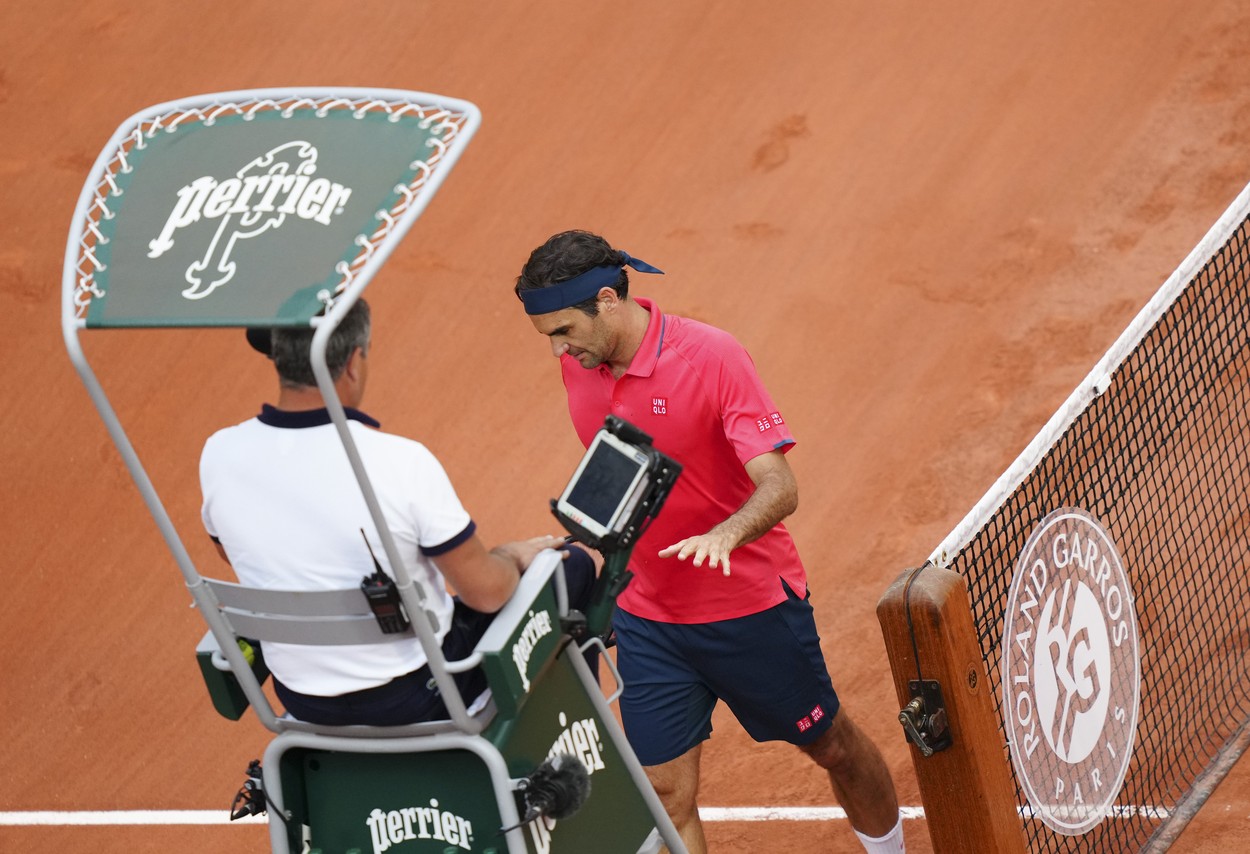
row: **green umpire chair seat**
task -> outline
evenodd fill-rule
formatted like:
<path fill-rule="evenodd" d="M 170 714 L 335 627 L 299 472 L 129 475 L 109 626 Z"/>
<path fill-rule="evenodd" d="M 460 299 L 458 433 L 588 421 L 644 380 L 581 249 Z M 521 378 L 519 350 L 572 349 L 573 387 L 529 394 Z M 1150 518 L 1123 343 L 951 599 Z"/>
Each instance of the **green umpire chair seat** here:
<path fill-rule="evenodd" d="M 658 821 L 666 821 L 634 755 L 625 742 L 609 706 L 620 692 L 605 698 L 578 645 L 562 630 L 568 611 L 558 553 L 540 554 L 469 659 L 446 663 L 449 672 L 481 665 L 490 686 L 490 700 L 461 721 L 445 720 L 399 727 L 320 726 L 277 713 L 261 686 L 268 676 L 263 657 L 264 642 L 315 644 L 375 643 L 386 638 L 360 589 L 306 592 L 263 590 L 205 578 L 221 619 L 200 643 L 196 654 L 216 710 L 237 721 L 250 705 L 275 736 L 266 749 L 253 797 L 265 799 L 273 852 L 339 853 L 392 851 L 396 854 L 597 852 L 631 854 L 659 849 Z M 526 781 L 548 760 L 561 755 L 576 757 L 588 772 L 589 794 L 575 814 L 561 819 L 540 815 L 524 822 Z M 229 659 L 246 662 L 247 673 L 239 674 Z M 600 657 L 615 676 L 609 656 Z M 242 655 L 222 652 L 233 645 Z"/>

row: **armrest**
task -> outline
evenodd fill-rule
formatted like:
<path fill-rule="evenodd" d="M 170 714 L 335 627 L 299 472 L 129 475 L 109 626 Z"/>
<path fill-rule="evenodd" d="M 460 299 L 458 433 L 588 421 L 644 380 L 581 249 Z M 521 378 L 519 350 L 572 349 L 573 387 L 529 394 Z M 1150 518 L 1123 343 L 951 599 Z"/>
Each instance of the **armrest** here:
<path fill-rule="evenodd" d="M 561 559 L 558 552 L 548 550 L 540 554 L 526 571 L 512 597 L 496 616 L 474 650 L 482 655 L 482 667 L 491 688 L 493 698 L 500 715 L 510 717 L 516 714 L 525 701 L 533 681 L 559 650 L 561 635 L 560 612 L 553 580 L 555 573 L 561 570 Z"/>

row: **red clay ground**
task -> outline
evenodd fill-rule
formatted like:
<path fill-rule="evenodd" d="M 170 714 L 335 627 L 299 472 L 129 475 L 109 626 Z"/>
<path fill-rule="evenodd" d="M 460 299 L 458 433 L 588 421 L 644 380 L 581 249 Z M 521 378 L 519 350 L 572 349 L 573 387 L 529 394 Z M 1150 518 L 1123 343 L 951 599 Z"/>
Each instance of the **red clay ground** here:
<path fill-rule="evenodd" d="M 809 566 L 827 654 L 847 707 L 884 749 L 905 804 L 919 803 L 873 609 L 898 572 L 923 560 L 1033 435 L 1250 178 L 1250 16 L 1235 2 L 1110 1 L 1096 4 L 773 2 L 476 2 L 96 3 L 16 1 L 0 14 L 0 181 L 0 286 L 6 377 L 0 454 L 7 593 L 0 601 L 0 810 L 224 809 L 268 735 L 252 718 L 232 725 L 210 711 L 191 656 L 203 629 L 171 561 L 65 355 L 58 330 L 60 265 L 70 216 L 91 162 L 119 122 L 142 107 L 191 94 L 276 85 L 371 85 L 432 91 L 476 101 L 485 123 L 455 172 L 370 290 L 380 328 L 368 408 L 392 430 L 421 438 L 439 454 L 489 540 L 550 531 L 546 505 L 581 453 L 566 419 L 556 367 L 509 292 L 527 251 L 556 229 L 590 227 L 669 272 L 645 288 L 665 308 L 726 326 L 748 345 L 796 435 L 802 506 L 791 526 Z M 250 415 L 271 393 L 268 366 L 247 350 L 239 332 L 88 334 L 88 350 L 194 555 L 210 568 L 215 559 L 198 533 L 196 459 L 207 434 Z M 705 754 L 704 806 L 833 806 L 822 778 L 789 748 L 756 747 L 724 716 Z M 261 828 L 0 828 L 0 851 L 265 851 Z M 858 851 L 846 824 L 710 824 L 714 851 Z M 1178 851 L 1224 851 L 1243 841 L 1250 811 L 1250 771 L 1242 763 L 1179 842 Z M 931 850 L 922 820 L 907 823 L 910 851 Z"/>

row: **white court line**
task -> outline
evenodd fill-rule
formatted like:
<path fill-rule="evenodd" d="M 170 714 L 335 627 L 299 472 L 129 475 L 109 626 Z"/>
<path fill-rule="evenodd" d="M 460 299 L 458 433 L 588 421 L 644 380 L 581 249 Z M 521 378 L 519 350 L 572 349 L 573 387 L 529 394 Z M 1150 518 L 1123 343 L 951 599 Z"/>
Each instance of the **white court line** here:
<path fill-rule="evenodd" d="M 846 820 L 847 816 L 844 810 L 838 807 L 700 807 L 699 812 L 700 820 L 707 822 L 748 822 L 771 821 L 821 821 Z M 903 819 L 924 819 L 924 807 L 900 807 L 900 814 Z"/>
<path fill-rule="evenodd" d="M 0 826 L 107 826 L 130 825 L 207 825 L 268 823 L 265 816 L 252 816 L 231 823 L 227 809 L 212 810 L 181 810 L 147 811 L 137 810 L 97 811 L 18 811 L 0 812 Z M 743 822 L 788 821 L 797 822 L 846 820 L 846 812 L 838 807 L 701 807 L 698 813 L 704 822 Z M 1167 808 L 1120 805 L 1113 805 L 1108 812 L 1108 818 L 1129 818 L 1142 815 L 1161 820 L 1169 817 L 1170 812 Z M 924 807 L 900 807 L 901 818 L 908 820 L 925 819 Z M 1028 807 L 1017 807 L 1023 817 L 1031 817 L 1032 811 Z"/>
<path fill-rule="evenodd" d="M 229 823 L 229 811 L 223 808 L 219 810 L 161 810 L 69 811 L 22 811 L 0 812 L 0 826 L 73 826 L 96 825 L 208 825 Z M 253 816 L 238 820 L 237 824 L 256 823 L 266 823 L 265 817 Z"/>
<path fill-rule="evenodd" d="M 18 811 L 0 812 L 0 826 L 99 826 L 122 825 L 202 825 L 267 823 L 264 816 L 255 816 L 230 823 L 227 809 L 215 810 L 175 810 L 153 811 L 129 810 L 107 811 Z M 811 821 L 846 820 L 845 810 L 835 807 L 704 807 L 699 809 L 701 820 L 708 822 Z M 903 807 L 900 811 L 905 819 L 924 818 L 924 810 L 920 807 Z"/>

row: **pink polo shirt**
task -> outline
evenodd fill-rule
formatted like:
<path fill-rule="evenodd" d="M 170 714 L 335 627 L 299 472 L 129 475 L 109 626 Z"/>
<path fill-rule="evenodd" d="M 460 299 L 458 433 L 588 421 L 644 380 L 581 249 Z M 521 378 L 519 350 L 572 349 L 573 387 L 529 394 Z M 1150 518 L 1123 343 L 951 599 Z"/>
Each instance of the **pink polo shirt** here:
<path fill-rule="evenodd" d="M 806 574 L 790 534 L 782 524 L 731 554 L 731 577 L 715 569 L 656 555 L 660 550 L 687 537 L 703 534 L 735 512 L 755 489 L 743 465 L 756 456 L 777 449 L 787 452 L 796 442 L 758 376 L 748 352 L 728 333 L 697 321 L 662 313 L 652 301 L 640 298 L 635 301 L 651 312 L 648 330 L 626 373 L 617 381 L 606 364 L 588 371 L 567 354 L 560 359 L 572 422 L 582 442 L 588 446 L 609 413 L 625 419 L 652 436 L 656 448 L 680 462 L 684 469 L 661 511 L 635 545 L 629 567 L 635 576 L 618 599 L 618 605 L 634 615 L 661 622 L 697 623 L 736 618 L 766 610 L 786 599 L 777 577 L 784 578 L 799 596 L 806 595 Z"/>

